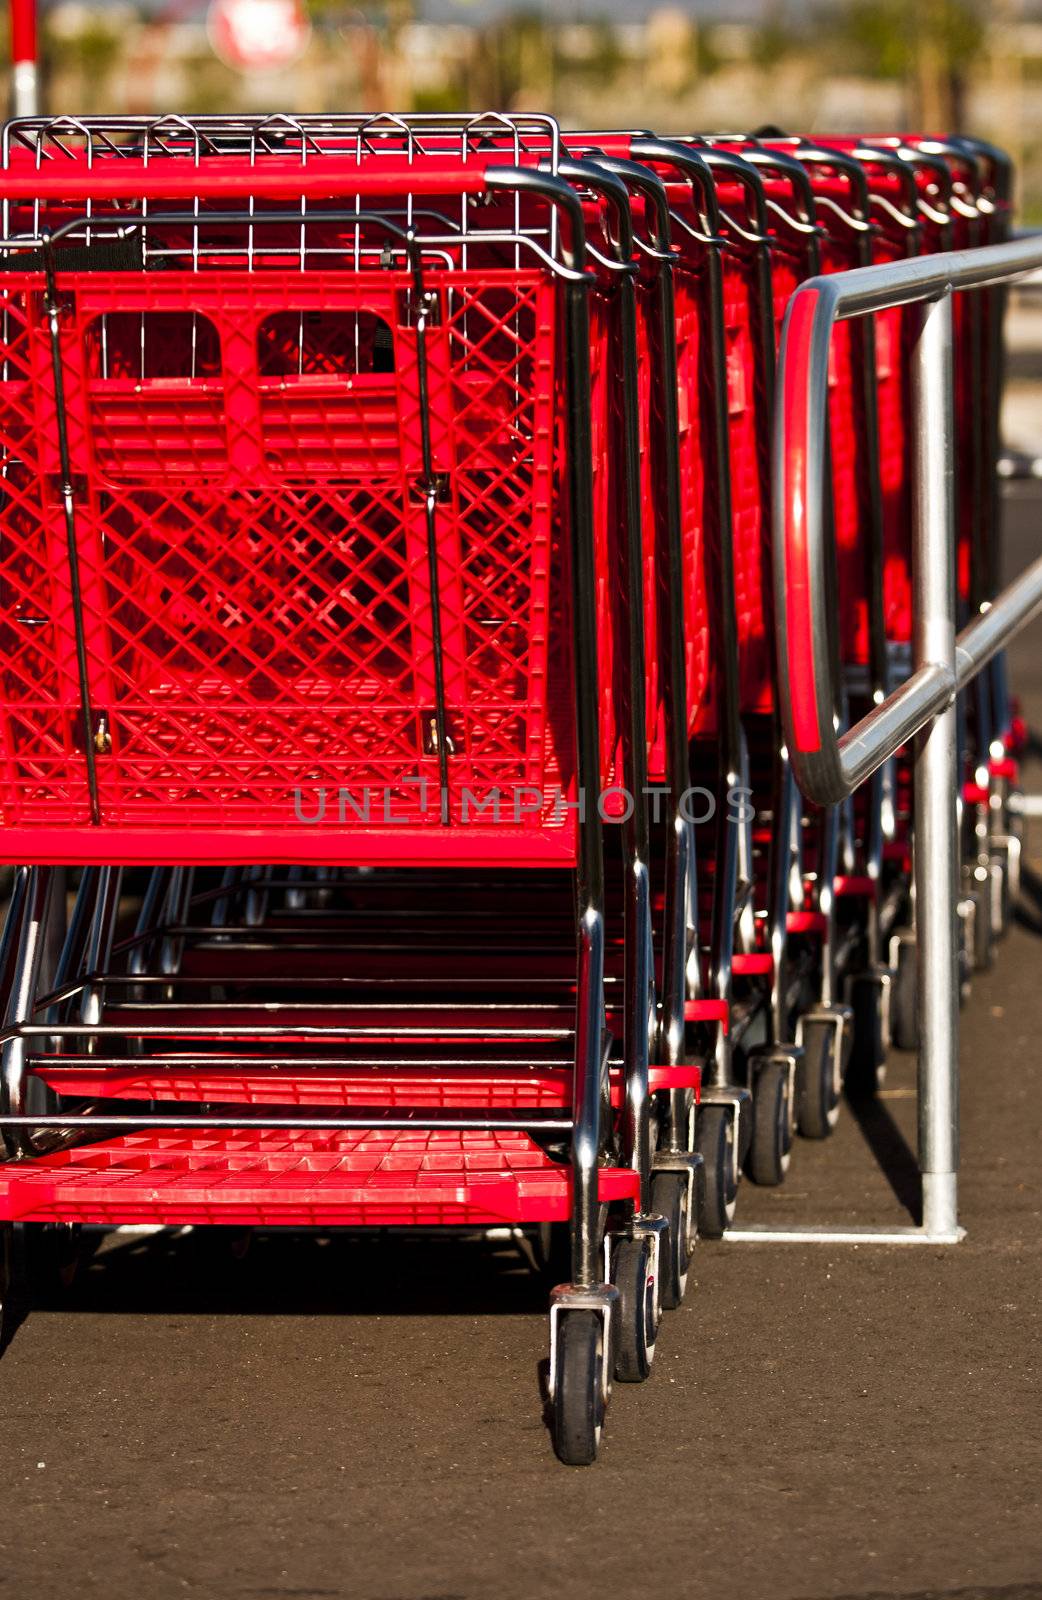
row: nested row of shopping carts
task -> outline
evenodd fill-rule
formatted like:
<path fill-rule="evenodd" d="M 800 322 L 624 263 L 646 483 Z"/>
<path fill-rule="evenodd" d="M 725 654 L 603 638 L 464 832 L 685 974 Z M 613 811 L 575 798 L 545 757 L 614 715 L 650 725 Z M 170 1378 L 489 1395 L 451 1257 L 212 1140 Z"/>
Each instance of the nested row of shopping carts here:
<path fill-rule="evenodd" d="M 592 1461 L 613 1381 L 648 1377 L 663 1312 L 682 1303 L 696 1234 L 719 1238 L 734 1218 L 740 1180 L 781 1183 L 796 1141 L 830 1134 L 844 1091 L 871 1093 L 884 1074 L 889 1035 L 916 1042 L 909 762 L 893 761 L 844 807 L 815 811 L 795 791 L 780 727 L 772 615 L 771 432 L 778 339 L 790 294 L 816 273 L 1001 238 L 1009 224 L 1009 169 L 997 151 L 959 139 L 657 138 L 648 133 L 564 133 L 546 116 L 30 119 L 2 129 L 0 841 L 15 874 L 0 956 L 3 997 L 0 1211 L 19 1258 L 68 1266 L 84 1226 L 509 1229 L 526 1240 L 551 1289 L 548 1410 L 561 1459 Z M 841 723 L 863 714 L 903 672 L 910 636 L 909 308 L 838 327 L 829 382 L 836 601 L 844 666 Z M 964 706 L 966 968 L 988 961 L 1016 883 L 1016 725 L 997 665 Z M 960 595 L 968 612 L 994 589 L 998 535 L 994 485 L 1002 310 L 995 293 L 959 302 Z"/>

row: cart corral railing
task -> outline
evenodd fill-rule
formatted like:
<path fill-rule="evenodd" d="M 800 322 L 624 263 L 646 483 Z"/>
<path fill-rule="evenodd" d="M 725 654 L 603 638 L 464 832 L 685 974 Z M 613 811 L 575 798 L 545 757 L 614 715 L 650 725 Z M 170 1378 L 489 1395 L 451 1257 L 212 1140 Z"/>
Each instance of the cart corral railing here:
<path fill-rule="evenodd" d="M 954 1243 L 961 1235 L 957 1214 L 958 1122 L 958 1023 L 957 890 L 959 855 L 956 696 L 1042 607 L 1042 555 L 956 636 L 956 533 L 952 294 L 1000 285 L 1042 268 L 1042 234 L 994 246 L 906 260 L 810 279 L 794 293 L 786 314 L 778 376 L 775 448 L 775 598 L 781 691 L 787 743 L 797 781 L 806 797 L 822 806 L 840 802 L 915 735 L 914 850 L 919 1018 L 919 1161 L 922 1178 L 922 1225 L 903 1229 L 840 1230 L 841 1238 Z M 913 675 L 854 726 L 841 733 L 836 713 L 839 697 L 828 507 L 828 366 L 832 327 L 840 320 L 917 303 L 922 305 L 912 364 L 913 475 Z M 837 1239 L 836 1229 L 787 1230 L 788 1237 Z"/>

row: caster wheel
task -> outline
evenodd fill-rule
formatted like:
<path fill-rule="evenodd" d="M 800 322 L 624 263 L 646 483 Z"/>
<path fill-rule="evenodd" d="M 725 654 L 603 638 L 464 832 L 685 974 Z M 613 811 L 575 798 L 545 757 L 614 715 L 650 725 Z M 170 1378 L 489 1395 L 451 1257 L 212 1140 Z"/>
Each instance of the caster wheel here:
<path fill-rule="evenodd" d="M 691 1259 L 693 1242 L 688 1182 L 682 1173 L 662 1172 L 652 1178 L 651 1191 L 651 1210 L 667 1219 L 669 1232 L 660 1253 L 660 1302 L 665 1309 L 676 1309 L 682 1304 Z"/>
<path fill-rule="evenodd" d="M 782 1182 L 790 1164 L 793 1127 L 793 1110 L 790 1097 L 789 1066 L 781 1061 L 767 1061 L 757 1073 L 753 1094 L 753 1130 L 748 1162 L 749 1174 L 757 1185 L 776 1186 Z"/>
<path fill-rule="evenodd" d="M 884 1014 L 885 996 L 883 986 L 872 973 L 861 973 L 851 982 L 850 995 L 853 1012 L 853 1043 L 845 1078 L 847 1089 L 855 1097 L 867 1099 L 875 1095 L 885 1081 L 887 1058 L 887 1044 Z"/>
<path fill-rule="evenodd" d="M 707 1238 L 721 1238 L 733 1220 L 737 1196 L 737 1164 L 735 1146 L 734 1118 L 726 1107 L 710 1105 L 699 1110 L 696 1127 L 696 1149 L 704 1158 L 704 1183 L 700 1197 L 699 1232 Z"/>
<path fill-rule="evenodd" d="M 829 1136 L 838 1122 L 840 1108 L 841 1076 L 837 1068 L 836 1051 L 839 1046 L 836 1028 L 832 1022 L 813 1018 L 803 1020 L 803 1058 L 797 1070 L 797 1123 L 801 1134 L 806 1138 L 823 1139 Z"/>
<path fill-rule="evenodd" d="M 896 966 L 893 971 L 891 995 L 891 1029 L 894 1042 L 902 1050 L 917 1050 L 919 1040 L 917 997 L 917 948 L 913 940 L 901 940 L 898 945 Z"/>
<path fill-rule="evenodd" d="M 602 1370 L 602 1321 L 595 1311 L 573 1310 L 561 1316 L 558 1332 L 557 1367 L 553 1406 L 554 1447 L 559 1459 L 566 1464 L 579 1466 L 592 1464 L 597 1455 L 603 1423 Z"/>
<path fill-rule="evenodd" d="M 650 1374 L 654 1353 L 656 1332 L 655 1313 L 655 1285 L 651 1270 L 651 1247 L 646 1239 L 623 1239 L 615 1249 L 613 1263 L 613 1280 L 620 1293 L 615 1310 L 614 1347 L 614 1375 L 619 1382 L 644 1382 Z"/>

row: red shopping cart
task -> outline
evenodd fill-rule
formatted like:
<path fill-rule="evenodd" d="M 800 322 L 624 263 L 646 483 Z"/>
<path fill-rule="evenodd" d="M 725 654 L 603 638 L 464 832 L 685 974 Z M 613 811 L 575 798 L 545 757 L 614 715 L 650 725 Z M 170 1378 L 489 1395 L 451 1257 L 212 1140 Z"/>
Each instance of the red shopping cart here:
<path fill-rule="evenodd" d="M 813 220 L 798 216 L 798 205 L 809 197 L 781 155 L 766 167 L 764 155 L 745 143 L 729 140 L 695 144 L 715 172 L 725 247 L 721 253 L 723 325 L 727 365 L 727 430 L 731 472 L 731 543 L 734 553 L 741 764 L 753 811 L 744 840 L 743 889 L 736 903 L 736 938 L 733 969 L 745 997 L 767 982 L 776 1059 L 787 1057 L 795 1091 L 793 1108 L 804 1132 L 819 1137 L 830 1130 L 838 1112 L 842 1062 L 848 1045 L 848 1012 L 830 986 L 826 920 L 816 906 L 792 903 L 792 886 L 808 853 L 778 721 L 774 681 L 773 621 L 769 608 L 771 550 L 769 441 L 773 406 L 775 266 L 776 244 L 769 219 L 782 194 L 802 247 L 813 240 Z M 791 254 L 778 276 L 779 295 L 794 266 Z M 824 818 L 826 835 L 837 826 L 834 817 Z M 783 1043 L 795 1036 L 796 1050 Z"/>
<path fill-rule="evenodd" d="M 985 241 L 985 217 L 976 200 L 980 185 L 974 162 L 957 145 L 939 141 L 835 141 L 864 166 L 877 216 L 877 238 L 893 255 L 950 248 L 972 248 Z M 997 838 L 994 853 L 986 768 L 992 741 L 992 673 L 979 680 L 961 705 L 964 757 L 968 778 L 964 791 L 964 893 L 959 907 L 964 931 L 964 991 L 971 968 L 990 963 L 994 928 L 1002 923 L 1006 874 L 1004 840 Z M 982 590 L 988 518 L 983 498 L 994 499 L 995 454 L 985 448 L 981 412 L 967 397 L 987 391 L 986 296 L 957 296 L 955 301 L 959 455 L 959 588 L 965 617 L 970 615 Z M 886 376 L 896 367 L 892 354 L 880 360 L 880 390 L 892 430 L 892 446 L 887 455 L 889 522 L 887 569 L 887 624 L 895 667 L 900 671 L 909 647 L 911 576 L 907 424 L 900 421 L 910 402 Z M 894 979 L 894 1029 L 899 1042 L 910 1047 L 916 1041 L 914 939 L 900 921 L 884 916 L 880 921 Z M 891 843 L 889 907 L 906 896 L 910 873 L 907 842 L 909 767 L 903 759 L 896 764 L 898 835 Z M 897 370 L 907 372 L 915 326 L 913 313 L 891 313 L 887 327 L 890 349 L 898 348 Z"/>
<path fill-rule="evenodd" d="M 1002 163 L 960 142 L 679 138 L 610 131 L 563 134 L 545 116 L 35 118 L 7 124 L 0 143 L 0 567 L 4 668 L 0 683 L 0 858 L 19 864 L 1 943 L 0 1226 L 67 1265 L 83 1225 L 505 1231 L 551 1279 L 548 1414 L 564 1461 L 594 1459 L 612 1383 L 649 1375 L 662 1311 L 682 1299 L 696 1230 L 722 1235 L 734 1215 L 740 1168 L 771 1184 L 786 1172 L 795 1124 L 820 1137 L 836 1122 L 853 1017 L 863 1083 L 883 1070 L 888 942 L 908 913 L 908 784 L 899 762 L 843 807 L 819 813 L 796 797 L 782 735 L 771 605 L 771 448 L 777 338 L 792 291 L 807 278 L 1001 227 Z M 908 632 L 909 328 L 903 311 L 838 327 L 829 375 L 835 594 L 845 671 L 837 718 L 852 719 L 886 692 Z M 959 360 L 994 393 L 997 311 L 959 320 Z M 982 593 L 995 540 L 966 517 L 964 599 Z M 963 416 L 974 504 L 985 517 L 988 428 Z M 1006 726 L 996 680 L 967 723 L 978 744 Z"/>
<path fill-rule="evenodd" d="M 572 1280 L 552 1298 L 551 1381 L 560 1453 L 583 1460 L 594 1452 L 616 1345 L 653 1342 L 655 1226 L 639 1230 L 647 1082 L 631 1072 L 610 1116 L 602 835 L 598 806 L 602 784 L 598 734 L 609 692 L 598 680 L 598 542 L 616 533 L 595 523 L 589 403 L 589 320 L 583 199 L 560 177 L 477 156 L 475 136 L 455 160 L 353 152 L 280 133 L 259 163 L 242 149 L 254 131 L 174 124 L 84 146 L 63 126 L 45 160 L 13 139 L 7 152 L 5 338 L 7 577 L 18 599 L 5 624 L 11 664 L 5 697 L 5 848 L 25 861 L 4 1049 L 9 1088 L 3 1123 L 22 1156 L 0 1174 L 6 1215 L 29 1221 L 572 1223 Z M 508 983 L 499 1017 L 457 1001 L 450 1023 L 404 985 L 394 1001 L 257 1024 L 248 1004 L 176 1003 L 144 1024 L 129 997 L 152 975 L 126 968 L 98 1023 L 82 963 L 112 936 L 121 867 L 159 862 L 147 891 L 164 947 L 184 942 L 192 876 L 208 864 L 263 859 L 344 871 L 375 867 L 562 873 L 576 892 L 570 1020 L 556 1003 L 523 1007 Z M 61 967 L 74 989 L 46 990 L 40 930 L 54 913 L 55 865 L 89 863 Z M 305 1115 L 257 1114 L 289 1067 L 289 1103 L 310 1084 Z M 636 1270 L 624 1290 L 602 1281 L 604 1207 L 627 1234 L 610 1238 L 617 1280 Z M 60 1111 L 27 1116 L 35 1087 L 62 1094 Z M 504 823 L 491 802 L 504 792 L 528 798 Z M 318 1041 L 324 1086 L 299 1053 Z M 122 1064 L 144 1052 L 147 1084 Z M 87 1079 L 103 1110 L 80 1110 Z M 69 1148 L 44 1149 L 60 1124 Z M 107 1126 L 117 1136 L 70 1144 Z"/>

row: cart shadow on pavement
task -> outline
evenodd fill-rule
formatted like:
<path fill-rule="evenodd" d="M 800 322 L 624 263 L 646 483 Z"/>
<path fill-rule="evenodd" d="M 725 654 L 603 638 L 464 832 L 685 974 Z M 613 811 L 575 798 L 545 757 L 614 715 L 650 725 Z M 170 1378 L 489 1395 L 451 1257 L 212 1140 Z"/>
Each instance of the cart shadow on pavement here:
<path fill-rule="evenodd" d="M 1033 934 L 1042 935 L 1042 876 L 1025 862 L 1021 865 L 1020 882 L 1020 897 L 1014 913 L 1015 920 L 1018 926 Z"/>
<path fill-rule="evenodd" d="M 501 1228 L 492 1236 L 471 1232 L 237 1230 L 220 1226 L 150 1230 L 84 1230 L 71 1283 L 57 1286 L 52 1279 L 14 1292 L 4 1306 L 0 1354 L 7 1348 L 31 1309 L 60 1313 L 228 1316 L 545 1316 L 551 1287 L 562 1271 L 541 1270 L 528 1242 Z M 895 1197 L 916 1223 L 921 1219 L 921 1191 L 916 1157 L 884 1099 L 847 1098 L 848 1112 Z"/>
<path fill-rule="evenodd" d="M 213 1227 L 141 1233 L 115 1230 L 85 1233 L 77 1271 L 69 1285 L 47 1289 L 19 1287 L 4 1301 L 0 1323 L 0 1357 L 5 1353 L 27 1321 L 29 1339 L 35 1314 L 58 1313 L 72 1320 L 78 1314 L 127 1314 L 169 1316 L 257 1316 L 474 1317 L 531 1315 L 545 1320 L 552 1279 L 524 1241 L 471 1234 L 395 1235 L 374 1228 L 365 1234 L 282 1232 L 235 1233 L 233 1229 Z M 533 1377 L 543 1424 L 552 1434 L 553 1410 L 549 1387 L 550 1361 L 543 1355 L 534 1365 Z"/>
<path fill-rule="evenodd" d="M 545 1315 L 551 1283 L 518 1240 L 467 1235 L 395 1236 L 374 1229 L 371 1234 L 283 1232 L 234 1233 L 229 1229 L 205 1228 L 147 1233 L 86 1234 L 76 1275 L 69 1286 L 35 1291 L 31 1308 L 65 1313 L 262 1316 L 432 1316 Z M 26 1313 L 24 1305 L 11 1319 L 2 1347 L 11 1341 Z"/>
<path fill-rule="evenodd" d="M 886 1179 L 896 1199 L 908 1213 L 913 1224 L 920 1225 L 922 1220 L 921 1178 L 916 1154 L 894 1119 L 884 1099 L 877 1097 L 848 1096 L 844 1100 L 876 1164 Z"/>
<path fill-rule="evenodd" d="M 1042 1600 L 1042 1583 L 1028 1582 L 1009 1585 L 985 1586 L 974 1585 L 948 1588 L 932 1588 L 924 1590 L 908 1591 L 892 1589 L 865 1591 L 834 1596 L 831 1600 Z"/>

